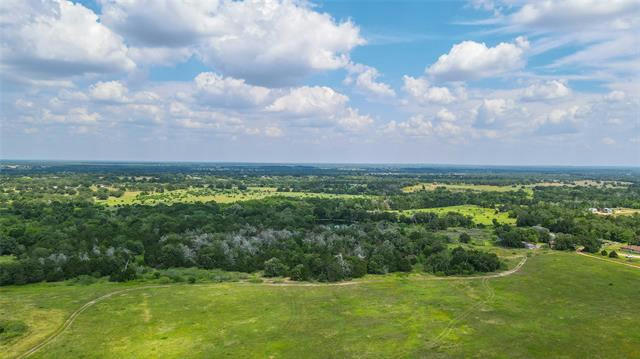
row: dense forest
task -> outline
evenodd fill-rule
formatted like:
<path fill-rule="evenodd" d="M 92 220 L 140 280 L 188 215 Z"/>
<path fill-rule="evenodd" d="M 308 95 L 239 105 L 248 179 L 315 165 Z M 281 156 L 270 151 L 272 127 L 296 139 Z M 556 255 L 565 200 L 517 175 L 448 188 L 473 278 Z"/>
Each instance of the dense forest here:
<path fill-rule="evenodd" d="M 482 229 L 491 233 L 495 245 L 510 248 L 524 247 L 526 243 L 539 243 L 554 249 L 600 252 L 602 240 L 636 244 L 640 234 L 640 215 L 606 216 L 591 213 L 587 208 L 618 207 L 640 210 L 640 190 L 637 173 L 608 170 L 561 174 L 540 170 L 507 172 L 503 169 L 482 173 L 474 169 L 463 176 L 458 171 L 440 172 L 371 168 L 352 169 L 267 166 L 227 166 L 203 169 L 202 165 L 184 166 L 52 164 L 48 166 L 19 163 L 4 166 L 0 178 L 0 259 L 0 285 L 56 281 L 87 275 L 118 281 L 132 280 L 155 268 L 194 267 L 251 273 L 261 271 L 265 276 L 288 277 L 295 280 L 340 281 L 372 274 L 419 270 L 439 275 L 465 275 L 499 270 L 505 266 L 495 254 L 465 246 L 469 239 L 454 240 L 441 232 L 451 228 Z M 457 212 L 412 212 L 407 210 L 460 206 L 476 206 L 512 217 L 514 225 L 495 221 L 490 225 L 477 222 L 472 216 Z M 209 198 L 201 201 L 143 204 L 133 202 L 109 205 L 107 199 L 168 194 L 184 191 L 195 198 Z M 275 189 L 270 196 L 218 203 L 206 196 L 233 193 L 247 195 L 265 188 Z M 459 190 L 447 188 L 446 184 L 466 184 L 511 186 L 505 190 L 495 191 Z M 432 190 L 404 191 L 404 187 L 436 179 L 441 186 Z M 592 184 L 578 186 L 573 183 L 587 179 L 590 172 Z M 313 193 L 331 194 L 335 197 L 305 196 Z M 535 185 L 550 180 L 554 185 Z"/>

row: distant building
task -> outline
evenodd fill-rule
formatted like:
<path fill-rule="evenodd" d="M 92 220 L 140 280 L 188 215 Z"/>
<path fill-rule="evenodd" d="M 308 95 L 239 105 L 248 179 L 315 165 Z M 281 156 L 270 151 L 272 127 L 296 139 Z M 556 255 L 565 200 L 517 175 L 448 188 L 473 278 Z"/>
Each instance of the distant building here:
<path fill-rule="evenodd" d="M 589 208 L 588 211 L 594 214 L 613 214 L 613 209 L 611 208 Z"/>
<path fill-rule="evenodd" d="M 628 251 L 636 253 L 640 253 L 640 246 L 636 245 L 629 245 L 621 247 L 622 250 Z"/>

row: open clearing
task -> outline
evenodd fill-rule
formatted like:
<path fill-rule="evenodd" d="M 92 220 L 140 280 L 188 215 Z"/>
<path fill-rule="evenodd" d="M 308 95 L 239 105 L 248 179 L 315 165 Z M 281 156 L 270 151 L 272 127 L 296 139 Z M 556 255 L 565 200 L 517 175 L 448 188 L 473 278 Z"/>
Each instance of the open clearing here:
<path fill-rule="evenodd" d="M 32 356 L 41 358 L 82 357 L 122 358 L 127 357 L 289 357 L 504 357 L 515 358 L 542 357 L 586 357 L 627 358 L 640 356 L 640 330 L 637 323 L 637 314 L 640 309 L 640 270 L 565 252 L 541 252 L 529 259 L 519 272 L 507 277 L 477 280 L 423 280 L 415 276 L 382 276 L 375 281 L 347 286 L 283 286 L 245 283 L 233 283 L 141 289 L 116 295 L 94 305 L 77 317 L 74 323 L 55 340 Z M 23 321 L 29 325 L 28 334 L 10 343 L 0 343 L 0 353 L 12 359 L 32 347 L 61 325 L 68 315 L 92 299 L 109 292 L 135 286 L 106 283 L 82 286 L 55 283 L 0 288 L 0 312 L 4 318 Z"/>
<path fill-rule="evenodd" d="M 559 187 L 563 186 L 570 187 L 587 187 L 610 188 L 623 188 L 628 187 L 631 183 L 627 182 L 603 181 L 582 180 L 567 183 L 559 182 L 543 182 L 527 185 L 488 185 L 466 184 L 421 183 L 404 187 L 403 192 L 410 193 L 425 190 L 434 190 L 440 186 L 452 191 L 464 191 L 468 190 L 475 191 L 482 191 L 505 192 L 523 190 L 531 196 L 533 195 L 533 188 L 538 187 Z"/>
<path fill-rule="evenodd" d="M 640 209 L 626 208 L 614 208 L 613 210 L 613 214 L 614 216 L 621 215 L 631 215 L 640 214 Z"/>
<path fill-rule="evenodd" d="M 477 191 L 487 191 L 502 192 L 517 191 L 521 189 L 524 190 L 531 195 L 533 193 L 531 189 L 521 185 L 506 186 L 488 185 L 460 184 L 451 184 L 429 183 L 420 183 L 415 185 L 404 187 L 403 191 L 408 193 L 415 192 L 423 190 L 434 190 L 439 187 L 443 187 L 449 190 L 454 191 L 464 191 L 468 190 Z"/>
<path fill-rule="evenodd" d="M 410 215 L 420 212 L 430 212 L 442 215 L 451 212 L 456 212 L 466 216 L 472 216 L 474 223 L 478 223 L 486 225 L 491 225 L 494 218 L 500 223 L 509 224 L 515 224 L 515 218 L 510 218 L 506 212 L 498 212 L 494 209 L 476 206 L 474 205 L 460 205 L 458 206 L 453 206 L 430 208 L 416 209 L 397 211 L 399 213 Z"/>
<path fill-rule="evenodd" d="M 246 190 L 225 190 L 197 189 L 166 191 L 162 193 L 155 193 L 143 194 L 139 191 L 127 191 L 120 198 L 110 197 L 106 200 L 96 200 L 97 203 L 101 203 L 110 206 L 121 205 L 144 204 L 148 205 L 182 203 L 207 202 L 214 201 L 218 203 L 231 203 L 240 201 L 255 200 L 274 196 L 295 197 L 302 198 L 309 197 L 332 198 L 364 198 L 364 195 L 333 194 L 323 193 L 293 192 L 277 192 L 276 188 L 268 187 L 250 187 Z"/>

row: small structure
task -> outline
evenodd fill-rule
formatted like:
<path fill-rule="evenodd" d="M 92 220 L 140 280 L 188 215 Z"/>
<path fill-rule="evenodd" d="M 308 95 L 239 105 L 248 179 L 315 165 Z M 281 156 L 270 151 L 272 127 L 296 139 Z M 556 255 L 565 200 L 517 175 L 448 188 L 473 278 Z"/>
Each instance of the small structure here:
<path fill-rule="evenodd" d="M 606 208 L 588 208 L 589 213 L 604 215 L 610 215 L 614 212 L 612 208 L 608 208 L 604 207 Z"/>
<path fill-rule="evenodd" d="M 629 245 L 621 247 L 622 250 L 628 251 L 636 253 L 640 253 L 640 246 L 636 245 Z"/>

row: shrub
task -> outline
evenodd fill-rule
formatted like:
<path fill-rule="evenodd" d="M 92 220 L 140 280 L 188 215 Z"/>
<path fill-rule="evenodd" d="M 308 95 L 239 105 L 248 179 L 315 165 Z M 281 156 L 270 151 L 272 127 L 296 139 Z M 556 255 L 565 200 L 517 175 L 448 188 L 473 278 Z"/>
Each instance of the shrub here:
<path fill-rule="evenodd" d="M 87 275 L 81 275 L 77 277 L 76 277 L 74 281 L 75 284 L 84 285 L 89 285 L 93 284 L 97 282 L 97 279 L 91 276 Z"/>
<path fill-rule="evenodd" d="M 462 243 L 469 243 L 471 241 L 471 237 L 470 235 L 466 233 L 461 233 L 459 237 L 459 241 Z"/>
<path fill-rule="evenodd" d="M 278 259 L 274 257 L 264 262 L 264 276 L 269 277 L 285 276 L 289 270 L 288 266 Z"/>
<path fill-rule="evenodd" d="M 600 254 L 603 256 L 607 256 L 608 254 L 606 250 L 602 250 Z"/>
<path fill-rule="evenodd" d="M 597 239 L 593 238 L 589 238 L 585 237 L 580 240 L 581 243 L 584 247 L 583 251 L 591 253 L 596 253 L 600 250 L 601 246 L 601 241 Z"/>
<path fill-rule="evenodd" d="M 556 237 L 553 249 L 558 250 L 575 250 L 576 241 L 574 237 L 572 235 L 566 234 L 558 234 Z"/>
<path fill-rule="evenodd" d="M 619 257 L 616 251 L 614 251 L 616 250 L 612 251 L 609 253 L 609 257 L 612 258 L 617 258 Z"/>
<path fill-rule="evenodd" d="M 291 270 L 290 274 L 290 278 L 295 281 L 304 281 L 308 280 L 309 276 L 308 269 L 302 264 L 298 264 Z M 366 262 L 365 264 L 365 271 L 366 269 Z"/>

